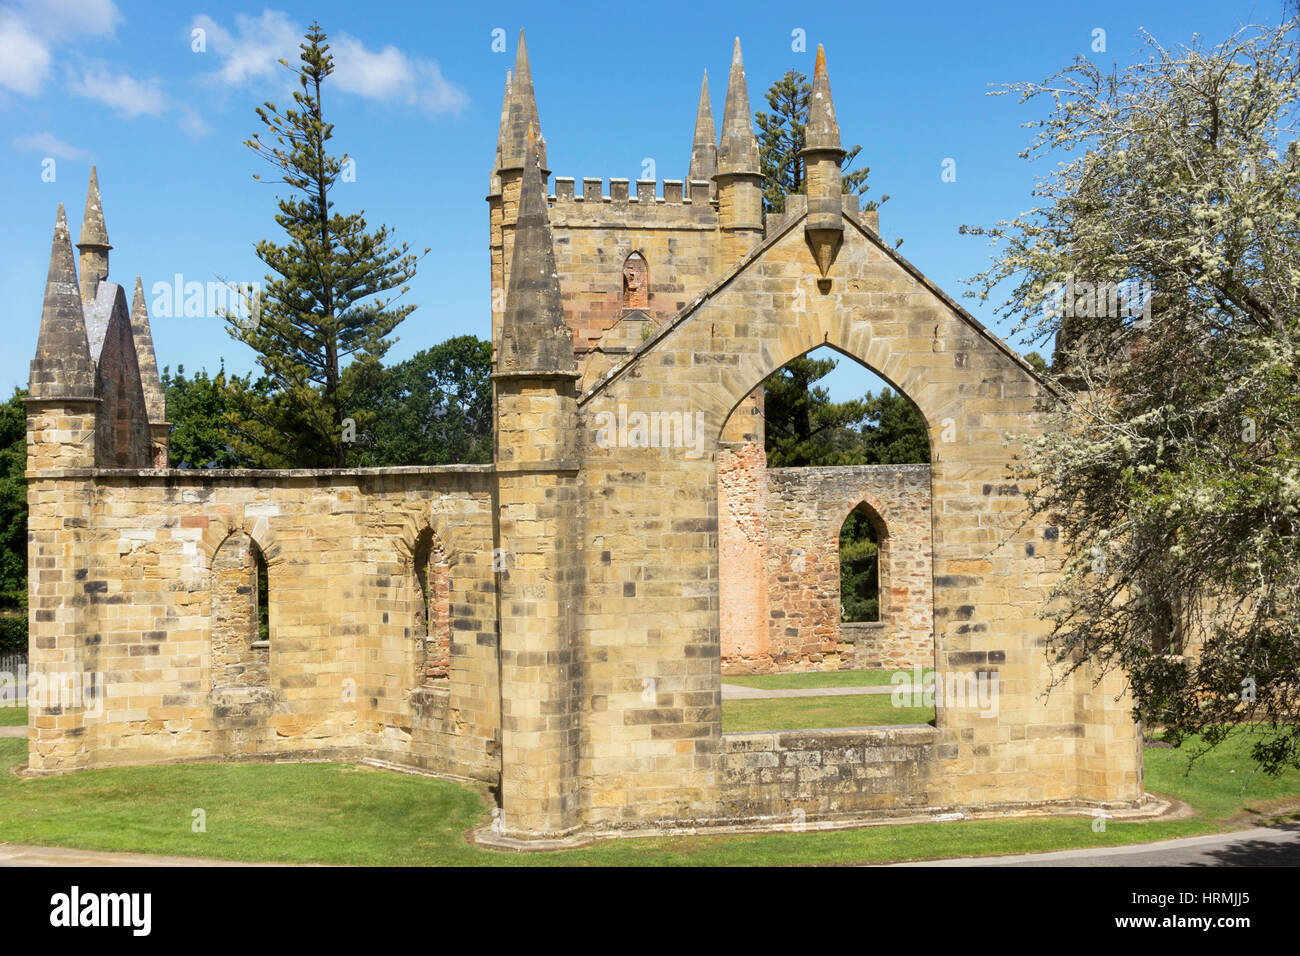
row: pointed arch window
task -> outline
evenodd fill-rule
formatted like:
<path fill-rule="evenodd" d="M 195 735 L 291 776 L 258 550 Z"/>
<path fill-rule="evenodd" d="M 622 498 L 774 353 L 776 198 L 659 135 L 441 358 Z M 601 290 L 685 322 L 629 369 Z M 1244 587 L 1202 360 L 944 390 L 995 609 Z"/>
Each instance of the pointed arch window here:
<path fill-rule="evenodd" d="M 266 560 L 260 548 L 245 532 L 237 531 L 228 536 L 218 549 L 212 561 L 211 659 L 212 683 L 215 688 L 269 686 L 270 629 L 269 625 L 270 583 Z"/>
<path fill-rule="evenodd" d="M 846 517 L 841 526 L 839 537 L 841 618 L 842 622 L 882 622 L 887 620 L 888 538 L 883 521 L 870 506 L 864 502 L 858 504 Z"/>
<path fill-rule="evenodd" d="M 415 664 L 414 683 L 418 685 L 437 686 L 450 678 L 451 627 L 450 584 L 449 566 L 445 552 L 430 529 L 426 528 L 417 539 L 413 554 L 412 626 Z"/>
<path fill-rule="evenodd" d="M 633 252 L 626 259 L 622 271 L 623 285 L 622 308 L 627 309 L 649 309 L 649 293 L 648 264 L 640 252 Z"/>

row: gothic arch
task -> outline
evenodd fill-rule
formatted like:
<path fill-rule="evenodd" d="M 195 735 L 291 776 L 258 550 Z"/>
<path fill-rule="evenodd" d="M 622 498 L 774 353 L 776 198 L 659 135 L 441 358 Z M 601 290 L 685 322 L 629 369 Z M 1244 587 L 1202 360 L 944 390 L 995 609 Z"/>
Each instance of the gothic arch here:
<path fill-rule="evenodd" d="M 264 595 L 261 590 L 259 560 L 265 559 L 256 539 L 241 529 L 235 529 L 225 536 L 213 553 L 210 564 L 210 582 L 211 595 L 210 618 L 211 685 L 213 689 L 240 687 L 268 687 L 270 679 L 270 648 L 259 631 L 262 610 L 269 609 L 270 583 Z"/>
<path fill-rule="evenodd" d="M 231 535 L 240 532 L 247 535 L 259 549 L 269 569 L 284 562 L 285 558 L 278 536 L 272 528 L 266 516 L 258 516 L 251 521 L 240 515 L 229 519 L 219 518 L 211 519 L 201 539 L 201 545 L 206 557 L 205 565 L 210 571 L 220 548 Z"/>
<path fill-rule="evenodd" d="M 890 610 L 889 592 L 890 586 L 890 524 L 878 500 L 869 493 L 863 493 L 846 509 L 839 509 L 836 527 L 837 552 L 843 553 L 842 537 L 844 525 L 852 514 L 862 508 L 875 536 L 877 548 L 876 558 L 878 607 L 877 622 L 888 623 Z M 841 593 L 841 605 L 844 598 Z"/>
<path fill-rule="evenodd" d="M 627 310 L 649 310 L 649 280 L 648 263 L 641 251 L 633 251 L 626 257 L 621 271 L 622 283 L 622 309 Z"/>
<path fill-rule="evenodd" d="M 410 638 L 408 644 L 410 683 L 412 687 L 436 685 L 450 677 L 452 634 L 452 612 L 451 595 L 452 553 L 432 517 L 418 519 L 408 515 L 396 542 L 396 551 L 401 564 L 402 627 L 409 628 Z"/>
<path fill-rule="evenodd" d="M 746 256 L 735 269 L 674 318 L 630 358 L 615 369 L 582 398 L 581 405 L 624 392 L 629 377 L 680 395 L 682 404 L 702 411 L 714 444 L 731 412 L 763 381 L 792 360 L 825 345 L 866 366 L 917 407 L 929 430 L 932 462 L 960 459 L 971 439 L 945 440 L 947 432 L 960 421 L 965 398 L 1005 398 L 997 380 L 1014 380 L 1015 397 L 1041 395 L 1046 387 L 1019 357 L 899 255 L 846 218 L 844 244 L 834 269 L 829 293 L 822 293 L 814 266 L 765 270 L 755 267 L 764 258 L 812 260 L 803 242 L 803 217 L 795 217 Z M 717 381 L 693 380 L 683 373 L 706 354 L 727 356 L 727 363 Z M 908 292 L 878 292 L 886 280 L 908 288 Z M 769 306 L 755 308 L 756 294 Z"/>

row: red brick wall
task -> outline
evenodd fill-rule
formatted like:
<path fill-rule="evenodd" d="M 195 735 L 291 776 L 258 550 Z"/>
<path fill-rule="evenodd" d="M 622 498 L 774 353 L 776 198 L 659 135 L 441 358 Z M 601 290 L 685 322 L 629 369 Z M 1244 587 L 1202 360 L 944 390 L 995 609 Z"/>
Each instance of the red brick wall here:
<path fill-rule="evenodd" d="M 722 610 L 722 665 L 725 674 L 834 669 L 932 667 L 934 663 L 930 476 L 928 465 L 764 469 L 761 463 L 723 451 L 719 456 L 720 603 Z M 879 627 L 840 627 L 839 532 L 844 519 L 860 503 L 865 503 L 881 518 L 885 534 L 881 538 L 881 619 Z M 767 621 L 765 640 L 754 618 L 761 610 Z M 761 554 L 763 574 L 755 565 Z"/>

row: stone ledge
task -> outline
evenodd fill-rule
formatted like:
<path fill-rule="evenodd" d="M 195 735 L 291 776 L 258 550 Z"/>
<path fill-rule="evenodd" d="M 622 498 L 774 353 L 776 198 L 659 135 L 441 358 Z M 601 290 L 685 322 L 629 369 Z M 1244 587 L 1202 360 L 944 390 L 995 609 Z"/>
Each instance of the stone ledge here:
<path fill-rule="evenodd" d="M 818 832 L 860 829 L 870 827 L 1054 816 L 1094 817 L 1099 810 L 1104 810 L 1109 820 L 1146 820 L 1163 817 L 1177 818 L 1185 814 L 1185 807 L 1175 801 L 1146 792 L 1142 800 L 1122 805 L 1077 799 L 997 804 L 982 806 L 960 805 L 924 807 L 909 811 L 887 810 L 866 811 L 818 816 L 810 813 L 797 831 L 789 815 L 745 818 L 701 818 L 690 823 L 651 827 L 633 825 L 586 828 L 560 838 L 522 840 L 492 833 L 486 826 L 473 832 L 475 842 L 485 846 L 514 850 L 543 850 L 572 848 L 604 840 L 675 836 L 790 832 Z"/>
<path fill-rule="evenodd" d="M 939 729 L 929 724 L 912 725 L 901 724 L 870 727 L 739 732 L 721 734 L 720 752 L 739 752 L 757 750 L 765 744 L 770 747 L 788 750 L 795 749 L 805 750 L 811 747 L 874 744 L 899 745 L 913 745 L 935 743 L 939 738 Z"/>
<path fill-rule="evenodd" d="M 184 480 L 206 482 L 235 479 L 265 479 L 270 480 L 312 478 L 340 479 L 344 478 L 431 475 L 490 475 L 496 470 L 493 464 L 457 464 L 437 466 L 397 466 L 381 468 L 330 469 L 113 469 L 102 468 L 82 469 L 55 469 L 25 472 L 26 479 L 83 479 L 87 478 Z"/>

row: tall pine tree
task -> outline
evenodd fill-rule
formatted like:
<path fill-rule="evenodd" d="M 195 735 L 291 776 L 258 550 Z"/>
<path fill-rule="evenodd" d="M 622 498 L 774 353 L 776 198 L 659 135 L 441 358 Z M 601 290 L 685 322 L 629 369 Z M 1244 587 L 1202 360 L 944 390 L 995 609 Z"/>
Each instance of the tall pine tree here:
<path fill-rule="evenodd" d="M 255 350 L 263 375 L 258 383 L 242 384 L 232 379 L 230 422 L 235 452 L 262 467 L 345 467 L 351 436 L 373 423 L 374 411 L 357 405 L 357 396 L 369 393 L 381 369 L 381 359 L 396 340 L 388 337 L 416 306 L 393 306 L 393 299 L 405 293 L 416 266 L 407 246 L 391 247 L 387 225 L 369 232 L 362 214 L 336 214 L 330 197 L 348 158 L 329 155 L 333 126 L 323 119 L 322 86 L 334 69 L 324 31 L 313 22 L 301 47 L 294 107 L 281 110 L 269 101 L 256 112 L 270 133 L 265 139 L 256 134 L 245 144 L 272 165 L 292 194 L 279 198 L 276 220 L 288 236 L 285 245 L 263 239 L 255 251 L 271 271 L 253 322 L 227 316 L 230 334 Z"/>
<path fill-rule="evenodd" d="M 771 113 L 755 112 L 759 135 L 760 161 L 764 177 L 763 204 L 765 213 L 784 211 L 784 195 L 804 193 L 806 172 L 801 152 L 804 147 L 811 95 L 811 86 L 804 74 L 792 69 L 770 87 L 766 96 Z M 842 187 L 844 193 L 866 196 L 869 167 L 849 172 L 848 168 L 861 149 L 860 144 L 848 148 L 843 162 Z M 863 209 L 877 209 L 879 204 L 873 200 L 863 202 Z M 886 201 L 889 196 L 882 196 L 880 202 Z"/>

